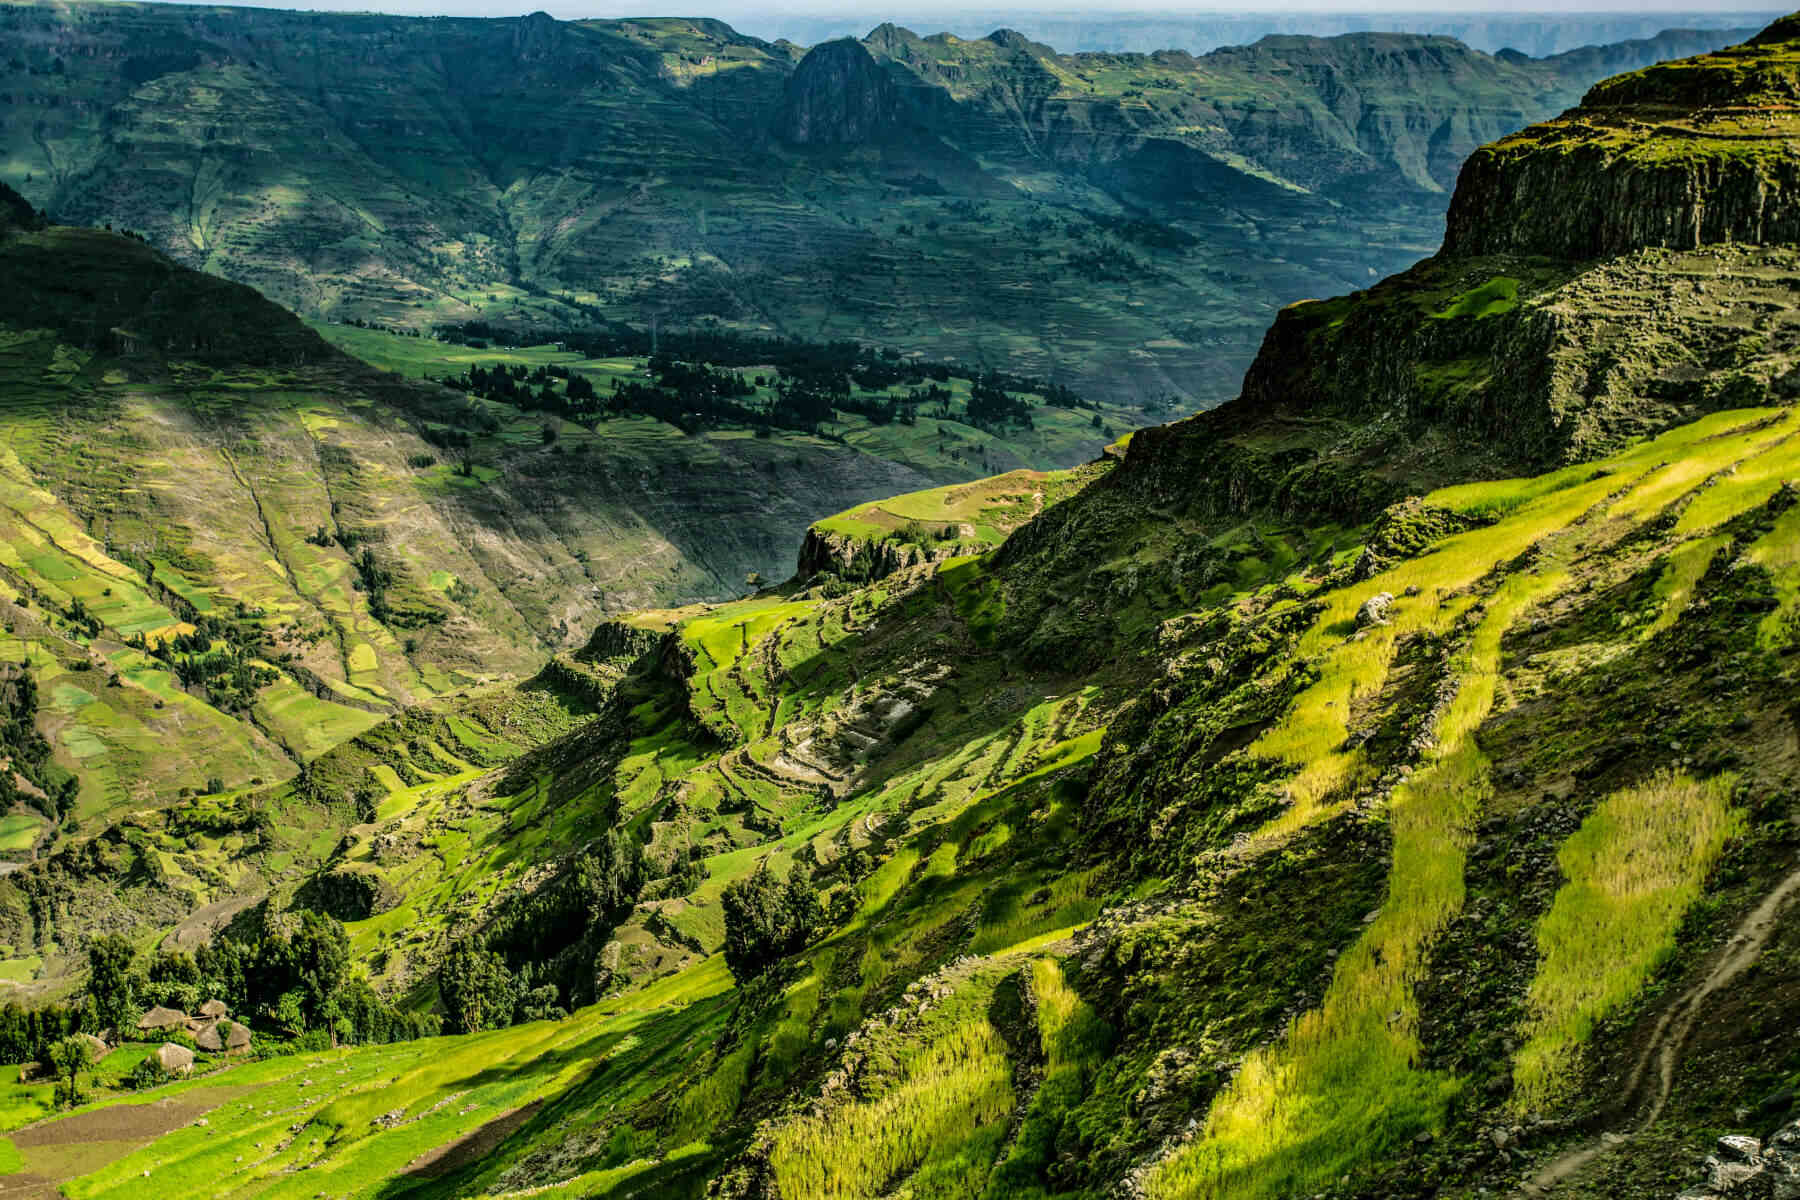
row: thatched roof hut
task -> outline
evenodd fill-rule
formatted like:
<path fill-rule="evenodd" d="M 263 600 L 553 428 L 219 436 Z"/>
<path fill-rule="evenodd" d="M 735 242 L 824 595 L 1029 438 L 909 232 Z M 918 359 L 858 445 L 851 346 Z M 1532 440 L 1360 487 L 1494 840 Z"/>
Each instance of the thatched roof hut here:
<path fill-rule="evenodd" d="M 165 1043 L 155 1052 L 155 1057 L 164 1070 L 172 1074 L 186 1074 L 191 1072 L 194 1060 L 194 1054 L 192 1050 L 174 1043 Z"/>
<path fill-rule="evenodd" d="M 79 1033 L 77 1037 L 86 1042 L 92 1054 L 94 1061 L 98 1061 L 108 1053 L 110 1048 L 104 1040 L 90 1033 Z"/>
<path fill-rule="evenodd" d="M 160 1031 L 187 1027 L 189 1017 L 179 1010 L 158 1005 L 148 1010 L 139 1021 L 137 1027 L 141 1031 Z"/>
<path fill-rule="evenodd" d="M 198 1013 L 199 1017 L 206 1020 L 216 1020 L 228 1016 L 229 1012 L 228 1006 L 222 1001 L 216 998 L 208 1000 L 200 1006 Z"/>
<path fill-rule="evenodd" d="M 235 1053 L 249 1049 L 252 1035 L 247 1027 L 235 1021 L 226 1019 L 204 1025 L 195 1035 L 195 1042 L 200 1049 L 213 1053 Z"/>

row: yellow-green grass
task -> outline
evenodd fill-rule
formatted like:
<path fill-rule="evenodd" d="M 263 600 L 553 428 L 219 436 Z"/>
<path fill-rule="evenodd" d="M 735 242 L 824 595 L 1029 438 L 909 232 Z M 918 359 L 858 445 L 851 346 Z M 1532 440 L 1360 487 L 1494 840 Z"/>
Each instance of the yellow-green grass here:
<path fill-rule="evenodd" d="M 1643 784 L 1608 795 L 1558 852 L 1558 863 L 1566 880 L 1537 928 L 1539 964 L 1528 994 L 1530 1013 L 1525 1042 L 1515 1057 L 1512 1103 L 1519 1111 L 1537 1110 L 1558 1098 L 1571 1079 L 1576 1057 L 1598 1022 L 1633 998 L 1675 947 L 1675 933 L 1729 839 L 1743 829 L 1743 811 L 1731 806 L 1735 778 L 1727 773 L 1702 782 L 1684 773 L 1664 772 Z"/>
<path fill-rule="evenodd" d="M 1800 414 L 1773 410 L 1745 410 L 1716 414 L 1603 460 L 1539 477 L 1460 486 L 1431 494 L 1427 502 L 1460 511 L 1503 514 L 1497 523 L 1453 536 L 1425 555 L 1408 560 L 1364 583 L 1323 596 L 1325 613 L 1300 642 L 1296 656 L 1319 664 L 1319 678 L 1301 693 L 1287 715 L 1252 747 L 1254 753 L 1293 764 L 1297 772 L 1286 787 L 1293 807 L 1269 833 L 1283 836 L 1334 811 L 1326 801 L 1357 780 L 1366 763 L 1360 747 L 1345 748 L 1349 715 L 1356 696 L 1380 687 L 1400 637 L 1417 633 L 1444 633 L 1475 600 L 1467 589 L 1496 566 L 1512 560 L 1543 539 L 1560 533 L 1615 491 L 1625 492 L 1608 510 L 1608 515 L 1642 518 L 1678 499 L 1686 490 L 1800 426 Z M 1722 520 L 1767 498 L 1760 476 L 1741 489 L 1722 479 L 1707 509 Z M 1352 622 L 1362 601 L 1383 590 L 1397 598 L 1388 613 L 1389 622 L 1351 638 Z"/>
<path fill-rule="evenodd" d="M 1398 1147 L 1421 1130 L 1436 1128 L 1459 1083 L 1447 1074 L 1419 1069 L 1418 1015 L 1413 986 L 1431 938 L 1462 905 L 1465 852 L 1472 822 L 1488 788 L 1487 761 L 1471 735 L 1493 706 L 1502 637 L 1523 612 L 1564 585 L 1563 574 L 1517 574 L 1500 587 L 1453 667 L 1460 687 L 1433 727 L 1436 746 L 1418 773 L 1396 790 L 1388 806 L 1393 843 L 1386 899 L 1363 935 L 1339 958 L 1322 1006 L 1299 1017 L 1276 1046 L 1253 1053 L 1210 1108 L 1203 1136 L 1158 1165 L 1147 1183 L 1151 1197 L 1276 1197 L 1324 1187 L 1357 1164 Z"/>
<path fill-rule="evenodd" d="M 172 1086 L 133 1099 L 140 1104 L 199 1091 L 218 1100 L 205 1125 L 189 1124 L 139 1149 L 113 1143 L 95 1145 L 96 1156 L 112 1157 L 63 1187 L 72 1200 L 143 1194 L 145 1188 L 196 1196 L 312 1197 L 322 1189 L 332 1194 L 367 1194 L 401 1173 L 418 1156 L 464 1137 L 519 1106 L 598 1078 L 622 1100 L 642 1098 L 675 1066 L 673 1055 L 719 1018 L 713 1000 L 729 983 L 721 962 L 714 960 L 600 1007 L 586 1009 L 563 1022 L 526 1025 L 491 1033 L 300 1055 L 238 1066 L 193 1084 Z M 0 1089 L 0 1105 L 12 1097 Z"/>
<path fill-rule="evenodd" d="M 1429 315 L 1437 319 L 1474 318 L 1479 319 L 1504 313 L 1516 308 L 1520 280 L 1506 276 L 1497 276 L 1487 282 L 1457 296 L 1445 308 Z"/>
<path fill-rule="evenodd" d="M 333 747 L 372 728 L 384 719 L 384 714 L 320 699 L 285 676 L 259 693 L 255 711 L 257 718 L 288 748 L 304 759 L 314 758 Z"/>
<path fill-rule="evenodd" d="M 0 817 L 0 852 L 28 852 L 45 829 L 46 823 L 40 815 L 22 810 L 16 810 Z"/>
<path fill-rule="evenodd" d="M 1781 515 L 1770 532 L 1751 546 L 1746 555 L 1750 562 L 1768 569 L 1777 592 L 1778 604 L 1758 626 L 1759 644 L 1771 649 L 1781 649 L 1800 643 L 1800 506 L 1795 506 Z"/>
<path fill-rule="evenodd" d="M 957 1024 L 906 1064 L 903 1076 L 884 1092 L 821 1117 L 806 1115 L 785 1124 L 776 1135 L 768 1161 L 781 1194 L 794 1200 L 846 1200 L 887 1194 L 894 1182 L 929 1169 L 929 1180 L 914 1185 L 916 1195 L 974 1195 L 984 1180 L 1014 1101 L 1010 1067 L 1001 1035 L 983 1018 Z"/>
<path fill-rule="evenodd" d="M 971 542 L 985 547 L 998 545 L 1008 533 L 1076 488 L 1089 473 L 1071 470 L 1049 472 L 1023 468 L 971 482 L 923 490 L 865 504 L 815 523 L 815 529 L 868 541 L 881 539 L 915 525 L 936 540 Z"/>

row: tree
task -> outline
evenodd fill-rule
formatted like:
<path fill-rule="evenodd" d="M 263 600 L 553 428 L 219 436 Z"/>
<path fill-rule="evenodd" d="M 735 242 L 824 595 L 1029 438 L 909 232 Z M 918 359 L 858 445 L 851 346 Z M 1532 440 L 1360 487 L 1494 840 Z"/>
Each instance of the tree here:
<path fill-rule="evenodd" d="M 439 973 L 440 994 L 453 1032 L 471 1032 L 511 1025 L 518 997 L 516 981 L 498 954 L 464 941 L 457 944 L 446 957 Z"/>
<path fill-rule="evenodd" d="M 722 896 L 725 931 L 724 953 L 728 967 L 740 985 L 756 977 L 781 958 L 806 946 L 823 921 L 823 911 L 817 894 L 801 870 L 793 870 L 785 884 L 778 882 L 765 858 L 751 875 L 728 884 Z"/>
<path fill-rule="evenodd" d="M 75 1035 L 60 1040 L 52 1044 L 49 1051 L 51 1062 L 59 1080 L 58 1094 L 71 1108 L 80 1103 L 79 1073 L 90 1068 L 94 1062 L 92 1046 L 85 1036 Z M 65 1092 L 60 1081 L 66 1077 L 67 1082 Z"/>
<path fill-rule="evenodd" d="M 88 946 L 89 981 L 88 990 L 94 1001 L 96 1014 L 102 1026 L 121 1030 L 127 1028 L 134 1018 L 136 1003 L 134 973 L 135 949 L 130 941 L 122 935 L 110 934 L 95 938 Z"/>
<path fill-rule="evenodd" d="M 756 571 L 749 571 L 745 578 L 745 585 L 753 590 L 759 590 L 765 585 L 765 580 L 761 573 Z"/>

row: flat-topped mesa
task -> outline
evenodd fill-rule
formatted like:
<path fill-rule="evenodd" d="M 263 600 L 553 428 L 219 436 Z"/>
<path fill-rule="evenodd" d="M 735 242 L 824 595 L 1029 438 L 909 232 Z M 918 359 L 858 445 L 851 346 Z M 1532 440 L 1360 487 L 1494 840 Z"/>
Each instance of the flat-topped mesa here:
<path fill-rule="evenodd" d="M 1800 243 L 1800 19 L 1799 15 L 1784 18 L 1744 45 L 1619 76 L 1594 86 L 1577 109 L 1478 150 L 1463 167 L 1447 221 L 1445 254 L 1460 256 L 1512 253 L 1585 261 L 1650 248 L 1690 249 L 1725 243 Z"/>

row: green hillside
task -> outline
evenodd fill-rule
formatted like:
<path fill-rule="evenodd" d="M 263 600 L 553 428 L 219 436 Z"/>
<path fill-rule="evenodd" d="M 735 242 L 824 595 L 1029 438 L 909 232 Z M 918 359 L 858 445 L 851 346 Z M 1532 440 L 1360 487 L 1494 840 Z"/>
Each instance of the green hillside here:
<path fill-rule="evenodd" d="M 809 521 L 848 503 L 1015 466 L 1081 462 L 1132 412 L 1106 405 L 1060 408 L 1031 393 L 1008 393 L 1027 420 L 970 424 L 971 378 L 946 375 L 937 401 L 905 423 L 836 411 L 807 431 L 726 424 L 693 432 L 634 411 L 582 422 L 425 383 L 486 366 L 554 367 L 604 389 L 614 381 L 653 386 L 643 358 L 594 362 L 548 348 L 502 351 L 319 322 L 327 341 L 248 289 L 180 268 L 140 241 L 97 230 L 43 225 L 34 218 L 0 237 L 0 264 L 14 283 L 0 301 L 0 658 L 27 665 L 35 690 L 22 720 L 47 740 L 22 796 L 4 795 L 0 857 L 15 863 L 49 848 L 59 824 L 91 834 L 128 811 L 157 808 L 191 795 L 268 787 L 403 710 L 496 682 L 531 677 L 554 651 L 577 648 L 608 613 L 743 593 L 748 574 L 785 577 Z M 853 386 L 843 403 L 874 411 L 888 394 Z M 67 804 L 44 793 L 67 785 L 78 792 Z M 334 341 L 382 372 L 332 349 Z"/>
<path fill-rule="evenodd" d="M 65 1114 L 47 1078 L 0 1084 L 0 1155 L 24 1186 L 77 1198 L 165 1191 L 199 1196 L 1238 1197 L 1780 1195 L 1800 1103 L 1794 691 L 1800 652 L 1800 311 L 1784 77 L 1800 45 L 1790 20 L 1750 45 L 1602 85 L 1581 109 L 1478 154 L 1456 193 L 1443 252 L 1360 293 L 1284 309 L 1233 403 L 1146 431 L 1086 467 L 901 493 L 819 522 L 813 540 L 839 538 L 794 580 L 727 603 L 649 609 L 603 623 L 524 682 L 429 684 L 419 647 L 342 680 L 413 697 L 283 781 L 87 824 L 44 860 L 0 878 L 1 979 L 79 999 L 88 938 L 124 933 L 142 997 L 224 993 L 255 1032 L 250 1056 L 202 1055 L 195 1077 L 129 1089 L 150 1042 L 127 1040 L 80 1078 L 91 1099 Z M 327 913 L 347 931 L 341 976 L 463 1033 L 383 1044 L 349 1018 L 308 1026 L 298 1000 L 251 1004 L 247 967 L 210 950 L 305 911 Z M 146 576 L 17 501 L 19 543 L 38 530 L 83 588 L 110 575 L 121 614 Z M 427 370 L 455 347 L 340 335 Z M 1592 162 L 1632 212 L 1565 201 Z M 1743 158 L 1766 165 L 1758 206 L 1735 206 Z M 288 323 L 289 355 L 352 371 Z M 99 234 L 17 232 L 7 246 L 46 248 Z M 1566 217 L 1476 236 L 1516 211 Z M 930 526 L 971 525 L 940 559 Z"/>
<path fill-rule="evenodd" d="M 1690 33 L 1542 60 L 1479 54 L 1449 39 L 1372 34 L 1326 39 L 1283 37 L 1204 55 L 1063 55 L 1004 30 L 973 41 L 880 26 L 862 40 L 812 48 L 761 42 L 709 20 L 432 19 L 80 1 L 0 6 L 0 30 L 14 50 L 0 57 L 0 178 L 64 220 L 138 230 L 182 262 L 244 282 L 304 315 L 419 328 L 474 319 L 565 327 L 614 321 L 673 329 L 707 322 L 819 341 L 846 338 L 1043 377 L 1121 404 L 1173 395 L 1188 412 L 1229 398 L 1278 305 L 1361 287 L 1432 250 L 1459 162 L 1478 145 L 1569 107 L 1601 74 L 1722 44 L 1725 34 Z"/>

